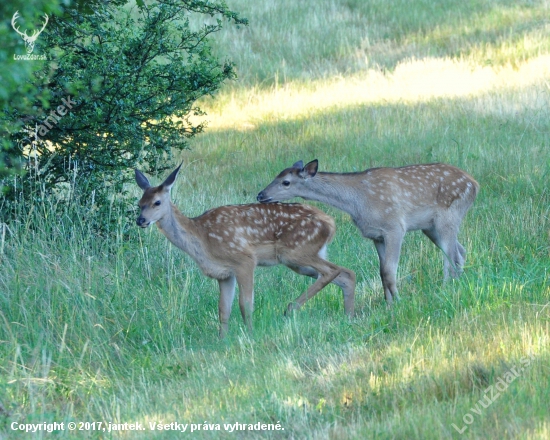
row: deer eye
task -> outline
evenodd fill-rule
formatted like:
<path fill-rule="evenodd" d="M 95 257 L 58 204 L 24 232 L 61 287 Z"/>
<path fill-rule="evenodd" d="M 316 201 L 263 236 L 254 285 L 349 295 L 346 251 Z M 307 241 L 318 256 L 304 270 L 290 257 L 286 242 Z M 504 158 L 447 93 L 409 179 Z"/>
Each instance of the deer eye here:
<path fill-rule="evenodd" d="M 156 206 L 157 206 L 161 205 L 161 201 L 159 200 L 158 200 L 153 204 Z"/>
<path fill-rule="evenodd" d="M 290 186 L 290 182 L 286 180 L 282 182 L 282 185 L 286 187 Z"/>

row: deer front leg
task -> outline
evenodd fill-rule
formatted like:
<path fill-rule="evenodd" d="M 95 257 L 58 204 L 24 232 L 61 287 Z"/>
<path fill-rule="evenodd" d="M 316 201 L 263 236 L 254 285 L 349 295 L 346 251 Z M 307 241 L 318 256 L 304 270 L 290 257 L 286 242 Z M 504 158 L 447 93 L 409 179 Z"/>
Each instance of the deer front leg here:
<path fill-rule="evenodd" d="M 220 325 L 219 332 L 219 337 L 224 338 L 227 333 L 228 329 L 228 323 L 231 311 L 231 308 L 234 297 L 235 291 L 236 278 L 233 276 L 222 280 L 218 280 L 220 292 L 219 307 L 219 321 Z"/>
<path fill-rule="evenodd" d="M 394 300 L 399 300 L 399 297 L 396 285 L 397 271 L 403 237 L 403 233 L 394 232 L 394 233 L 384 236 L 383 241 L 379 240 L 374 241 L 380 260 L 380 274 L 382 281 L 386 301 L 389 308 L 392 305 Z"/>
<path fill-rule="evenodd" d="M 379 272 L 384 292 L 386 301 L 388 305 L 392 303 L 392 299 L 391 292 L 386 289 L 386 284 L 385 277 L 383 269 L 385 264 L 385 243 L 382 237 L 379 239 L 373 239 L 373 242 L 377 251 L 379 258 Z"/>

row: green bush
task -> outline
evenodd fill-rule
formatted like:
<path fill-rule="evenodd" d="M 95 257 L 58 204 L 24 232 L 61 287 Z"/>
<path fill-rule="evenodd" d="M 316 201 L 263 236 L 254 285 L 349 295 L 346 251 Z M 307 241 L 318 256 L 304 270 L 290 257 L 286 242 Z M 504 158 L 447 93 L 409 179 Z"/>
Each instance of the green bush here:
<path fill-rule="evenodd" d="M 161 171 L 171 165 L 172 151 L 187 148 L 187 139 L 202 131 L 203 124 L 191 121 L 190 117 L 203 114 L 195 104 L 197 98 L 215 93 L 223 82 L 235 77 L 233 63 L 222 61 L 211 54 L 209 36 L 221 29 L 224 20 L 240 25 L 247 22 L 227 8 L 223 2 L 209 1 L 160 0 L 151 2 L 118 0 L 113 2 L 94 1 L 66 8 L 63 14 L 51 16 L 46 31 L 40 36 L 41 50 L 49 60 L 30 77 L 36 88 L 32 112 L 28 107 L 4 106 L 2 118 L 6 121 L 24 121 L 23 126 L 15 125 L 9 137 L 11 153 L 17 153 L 27 171 L 19 185 L 15 179 L 5 180 L 7 199 L 22 201 L 17 187 L 25 189 L 22 200 L 36 197 L 37 191 L 48 196 L 55 192 L 64 196 L 74 194 L 77 187 L 80 198 L 93 199 L 99 207 L 112 206 L 113 200 L 108 194 L 124 195 L 124 184 L 129 180 L 131 167 L 139 166 L 148 171 Z M 47 93 L 50 102 L 38 100 L 40 93 Z M 3 209 L 9 209 L 9 203 L 4 203 Z"/>

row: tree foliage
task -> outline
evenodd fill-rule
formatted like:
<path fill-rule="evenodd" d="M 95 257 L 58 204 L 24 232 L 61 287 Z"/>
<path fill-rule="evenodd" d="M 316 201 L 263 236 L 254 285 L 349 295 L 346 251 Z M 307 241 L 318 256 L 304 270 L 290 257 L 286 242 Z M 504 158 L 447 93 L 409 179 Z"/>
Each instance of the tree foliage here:
<path fill-rule="evenodd" d="M 204 130 L 202 124 L 192 122 L 191 117 L 203 114 L 194 102 L 201 97 L 214 94 L 223 82 L 236 76 L 232 62 L 218 60 L 211 52 L 208 36 L 220 30 L 225 20 L 238 25 L 247 23 L 220 1 L 201 0 L 109 1 L 96 0 L 91 2 L 81 2 L 65 8 L 64 13 L 52 16 L 46 30 L 40 37 L 40 49 L 49 58 L 31 78 L 38 92 L 34 95 L 33 112 L 14 106 L 4 107 L 3 119 L 14 123 L 9 139 L 26 165 L 28 179 L 33 179 L 47 193 L 62 183 L 82 182 L 83 191 L 94 192 L 97 201 L 107 196 L 105 191 L 120 194 L 130 174 L 128 169 L 139 166 L 149 171 L 159 171 L 170 167 L 173 150 L 187 148 L 187 139 Z M 40 100 L 40 93 L 47 93 L 50 103 Z"/>
<path fill-rule="evenodd" d="M 43 67 L 44 62 L 39 61 L 31 62 L 16 60 L 14 54 L 25 52 L 24 44 L 20 36 L 12 29 L 11 20 L 16 11 L 20 14 L 19 22 L 31 36 L 34 23 L 40 23 L 40 16 L 46 13 L 50 15 L 61 13 L 64 2 L 60 0 L 15 0 L 0 3 L 0 55 L 0 131 L 2 135 L 0 139 L 0 195 L 2 191 L 2 179 L 12 175 L 21 170 L 21 153 L 11 135 L 22 129 L 27 117 L 38 116 L 39 112 L 36 106 L 47 107 L 49 103 L 49 91 L 40 85 L 35 76 Z M 17 114 L 21 116 L 12 117 Z"/>

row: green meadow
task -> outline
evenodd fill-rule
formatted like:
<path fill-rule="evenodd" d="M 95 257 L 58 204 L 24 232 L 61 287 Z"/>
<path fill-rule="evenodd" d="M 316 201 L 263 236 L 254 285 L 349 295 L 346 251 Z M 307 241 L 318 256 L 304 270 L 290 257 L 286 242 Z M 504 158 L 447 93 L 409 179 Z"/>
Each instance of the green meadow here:
<path fill-rule="evenodd" d="M 207 113 L 208 129 L 192 140 L 171 198 L 184 214 L 192 217 L 218 205 L 248 203 L 281 171 L 296 161 L 318 159 L 322 171 L 351 172 L 373 167 L 444 161 L 468 171 L 480 184 L 480 194 L 463 222 L 459 239 L 468 252 L 463 277 L 443 283 L 442 254 L 420 231 L 406 235 L 397 276 L 401 300 L 389 311 L 384 301 L 375 247 L 362 237 L 347 215 L 321 203 L 315 205 L 336 218 L 337 234 L 327 253 L 331 261 L 357 272 L 356 317 L 346 319 L 340 290 L 331 284 L 289 317 L 282 316 L 286 306 L 313 282 L 282 267 L 256 269 L 253 333 L 246 331 L 235 300 L 227 339 L 218 340 L 218 283 L 203 276 L 192 260 L 168 242 L 155 227 L 137 231 L 134 220 L 112 209 L 117 226 L 110 237 L 95 235 L 86 217 L 88 199 L 66 206 L 54 199 L 38 198 L 32 207 L 22 208 L 17 220 L 0 227 L 0 438 L 107 438 L 440 439 L 549 439 L 550 435 L 550 9 L 549 1 L 307 0 L 228 0 L 228 5 L 249 19 L 248 28 L 227 28 L 214 39 L 217 54 L 236 63 L 240 77 L 200 105 Z M 26 433 L 13 428 L 53 422 L 64 423 L 65 431 Z M 102 430 L 110 424 L 142 424 L 143 431 Z M 150 428 L 178 423 L 185 432 Z M 153 184 L 160 183 L 165 175 L 149 176 Z M 68 422 L 75 422 L 78 430 L 69 432 Z M 142 192 L 135 186 L 136 203 Z"/>

